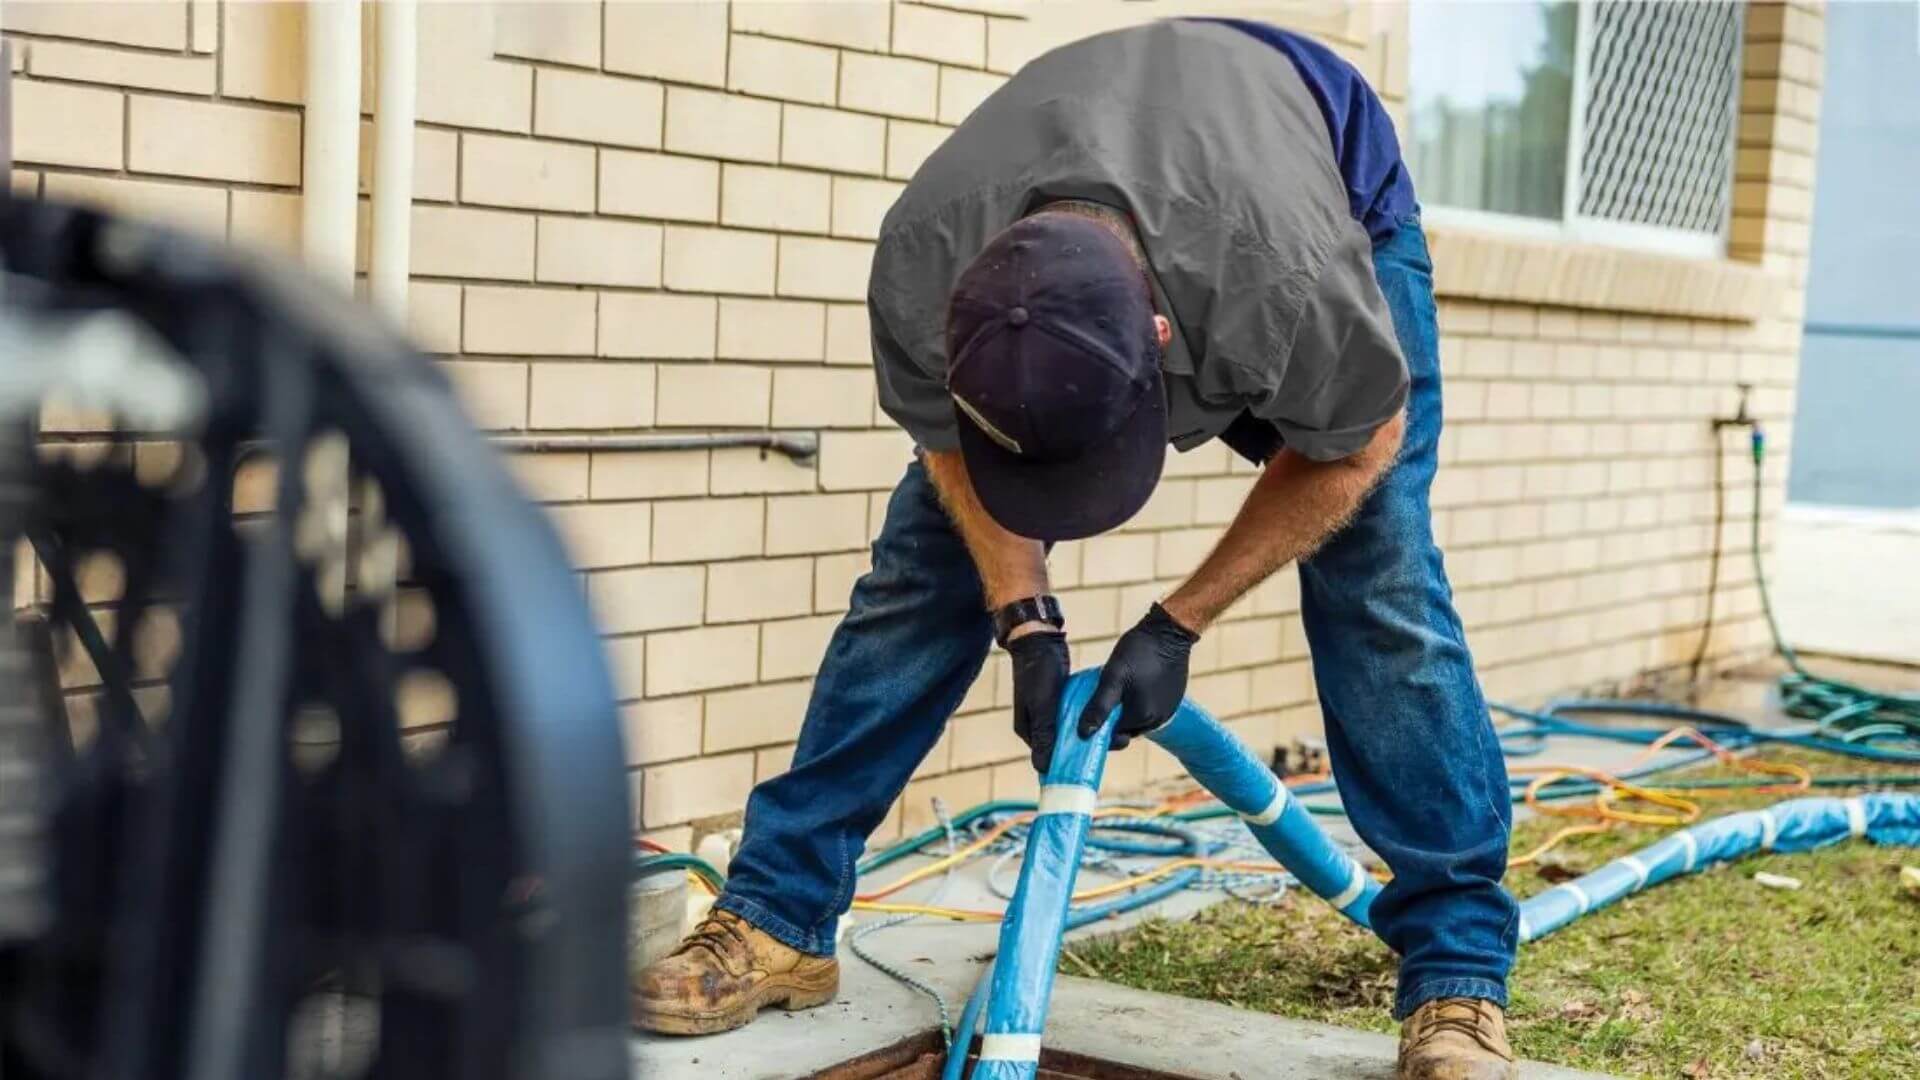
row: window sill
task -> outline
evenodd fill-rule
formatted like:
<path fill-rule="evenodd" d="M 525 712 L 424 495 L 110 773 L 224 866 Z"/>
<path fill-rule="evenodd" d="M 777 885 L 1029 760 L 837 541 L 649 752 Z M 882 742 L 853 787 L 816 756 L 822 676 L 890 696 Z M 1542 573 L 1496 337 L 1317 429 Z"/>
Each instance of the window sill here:
<path fill-rule="evenodd" d="M 1447 297 L 1731 321 L 1755 321 L 1776 308 L 1781 282 L 1758 265 L 1724 258 L 1691 258 L 1611 247 L 1533 239 L 1431 221 L 1425 226 L 1434 261 L 1436 295 Z"/>

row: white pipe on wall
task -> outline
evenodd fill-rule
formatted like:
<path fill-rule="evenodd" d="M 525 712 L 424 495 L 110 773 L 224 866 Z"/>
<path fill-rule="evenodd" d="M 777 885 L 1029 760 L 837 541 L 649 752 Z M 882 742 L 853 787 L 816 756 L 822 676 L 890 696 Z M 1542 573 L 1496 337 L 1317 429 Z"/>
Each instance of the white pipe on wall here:
<path fill-rule="evenodd" d="M 360 12 L 358 0 L 312 0 L 306 6 L 306 62 L 302 248 L 309 265 L 324 278 L 352 291 L 357 230 L 357 203 L 360 78 Z"/>
<path fill-rule="evenodd" d="M 373 305 L 404 325 L 407 303 L 410 251 L 410 225 L 417 82 L 417 12 L 414 0 L 384 0 L 375 6 L 377 83 L 369 286 Z"/>

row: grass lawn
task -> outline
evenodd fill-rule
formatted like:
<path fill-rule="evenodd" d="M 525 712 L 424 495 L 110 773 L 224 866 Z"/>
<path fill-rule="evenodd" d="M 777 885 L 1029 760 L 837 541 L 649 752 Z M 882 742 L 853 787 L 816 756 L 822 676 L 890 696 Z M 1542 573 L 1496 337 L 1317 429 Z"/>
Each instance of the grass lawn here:
<path fill-rule="evenodd" d="M 1511 983 L 1510 1037 L 1521 1056 L 1609 1073 L 1664 1077 L 1920 1077 L 1920 903 L 1899 888 L 1899 866 L 1920 863 L 1920 852 L 1851 841 L 1815 853 L 1751 857 L 1647 890 L 1522 949 Z M 1131 934 L 1081 945 L 1063 956 L 1063 970 L 1140 988 L 1217 1001 L 1255 1010 L 1382 1031 L 1397 1030 L 1389 1015 L 1395 980 L 1394 958 L 1383 945 L 1316 898 L 1297 889 L 1276 907 L 1255 907 L 1229 901 L 1185 923 L 1150 922 Z M 1557 850 L 1556 864 L 1580 873 L 1658 839 L 1660 828 L 1624 827 L 1608 833 L 1571 838 Z M 1507 886 L 1524 898 L 1552 885 L 1539 869 L 1525 866 L 1508 874 Z M 1768 805 L 1782 795 L 1704 799 L 1705 816 Z M 1516 827 L 1513 850 L 1526 851 L 1565 821 L 1531 820 Z M 1826 758 L 1780 754 L 1817 771 L 1873 772 Z M 1752 879 L 1759 870 L 1801 879 L 1798 892 L 1764 888 Z"/>

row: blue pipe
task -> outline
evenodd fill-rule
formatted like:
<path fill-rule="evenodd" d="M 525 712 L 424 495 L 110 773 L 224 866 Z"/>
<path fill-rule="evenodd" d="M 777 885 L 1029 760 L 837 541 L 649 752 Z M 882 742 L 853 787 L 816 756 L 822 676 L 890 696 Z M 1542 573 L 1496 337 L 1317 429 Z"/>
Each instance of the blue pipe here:
<path fill-rule="evenodd" d="M 1240 740 L 1189 698 L 1169 721 L 1146 736 L 1175 756 L 1196 781 L 1243 818 L 1254 836 L 1301 884 L 1362 926 L 1369 926 L 1370 907 L 1382 886 L 1353 858 L 1331 840 L 1294 795 Z M 1088 678 L 1091 673 L 1082 673 L 1074 679 Z"/>
<path fill-rule="evenodd" d="M 1669 834 L 1651 845 L 1530 898 L 1520 905 L 1520 941 L 1535 941 L 1579 917 L 1630 894 L 1679 876 L 1759 851 L 1804 852 L 1856 837 L 1885 845 L 1920 846 L 1920 797 L 1913 794 L 1877 793 L 1847 798 L 1810 797 L 1783 801 L 1765 809 L 1725 815 Z"/>

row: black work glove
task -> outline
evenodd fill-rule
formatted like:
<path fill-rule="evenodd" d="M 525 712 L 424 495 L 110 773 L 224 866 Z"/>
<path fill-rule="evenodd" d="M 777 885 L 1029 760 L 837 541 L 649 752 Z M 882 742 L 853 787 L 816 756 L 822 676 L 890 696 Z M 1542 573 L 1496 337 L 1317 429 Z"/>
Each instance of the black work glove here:
<path fill-rule="evenodd" d="M 1057 736 L 1059 706 L 1069 669 L 1069 653 L 1065 634 L 1054 631 L 1034 631 L 1010 641 L 1006 648 L 1012 659 L 1014 686 L 1014 731 L 1030 748 L 1033 767 L 1043 776 L 1050 765 Z"/>
<path fill-rule="evenodd" d="M 1171 718 L 1185 696 L 1191 648 L 1199 637 L 1179 624 L 1156 602 L 1143 619 L 1116 642 L 1093 694 L 1079 720 L 1078 732 L 1082 738 L 1092 737 L 1116 705 L 1122 710 L 1110 745 L 1114 751 L 1126 747 L 1133 736 L 1154 729 Z"/>

